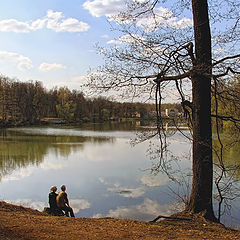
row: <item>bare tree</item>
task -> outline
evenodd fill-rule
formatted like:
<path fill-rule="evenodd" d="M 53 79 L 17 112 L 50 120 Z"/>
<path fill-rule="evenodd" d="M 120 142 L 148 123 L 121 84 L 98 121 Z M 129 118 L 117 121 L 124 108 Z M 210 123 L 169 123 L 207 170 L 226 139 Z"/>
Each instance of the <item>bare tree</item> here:
<path fill-rule="evenodd" d="M 155 99 L 156 103 L 158 133 L 160 137 L 160 154 L 157 169 L 164 167 L 164 152 L 166 148 L 165 134 L 161 117 L 161 104 L 164 97 L 164 89 L 175 88 L 177 93 L 192 134 L 192 143 L 193 147 L 192 156 L 192 186 L 190 199 L 186 206 L 186 212 L 201 213 L 208 219 L 213 221 L 217 220 L 214 214 L 212 201 L 213 183 L 213 164 L 212 127 L 213 119 L 216 123 L 218 140 L 221 146 L 221 140 L 219 128 L 220 121 L 231 121 L 239 133 L 239 119 L 229 113 L 222 116 L 219 112 L 219 101 L 236 101 L 238 96 L 224 86 L 238 74 L 240 54 L 238 54 L 239 48 L 238 42 L 239 38 L 239 2 L 230 0 L 220 1 L 194 0 L 190 1 L 182 0 L 171 1 L 149 0 L 147 1 L 126 1 L 129 9 L 115 17 L 122 34 L 118 41 L 122 46 L 116 44 L 114 48 L 110 49 L 99 48 L 100 53 L 104 55 L 106 62 L 97 73 L 92 73 L 89 78 L 88 87 L 105 91 L 110 89 L 121 90 L 122 94 L 138 97 L 148 96 Z M 223 163 L 222 150 L 220 147 L 218 167 L 222 170 L 216 183 L 218 187 L 225 173 L 226 169 Z M 191 89 L 190 95 L 185 91 Z M 214 101 L 214 109 L 211 108 Z"/>

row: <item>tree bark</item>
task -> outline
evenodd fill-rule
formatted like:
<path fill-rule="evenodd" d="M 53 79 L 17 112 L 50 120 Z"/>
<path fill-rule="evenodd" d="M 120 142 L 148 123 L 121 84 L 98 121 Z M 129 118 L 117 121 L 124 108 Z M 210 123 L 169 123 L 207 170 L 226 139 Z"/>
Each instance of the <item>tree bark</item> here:
<path fill-rule="evenodd" d="M 216 219 L 214 215 L 212 201 L 213 179 L 213 169 L 212 146 L 211 108 L 211 78 L 203 75 L 205 72 L 211 73 L 211 63 L 212 59 L 211 52 L 211 37 L 208 13 L 208 5 L 207 0 L 192 0 L 192 4 L 194 25 L 195 49 L 195 56 L 196 60 L 194 64 L 192 76 L 191 75 L 192 84 L 193 112 L 192 110 L 193 124 L 193 171 L 192 190 L 189 203 L 186 209 L 191 212 L 196 213 L 202 212 L 207 219 L 215 221 Z"/>

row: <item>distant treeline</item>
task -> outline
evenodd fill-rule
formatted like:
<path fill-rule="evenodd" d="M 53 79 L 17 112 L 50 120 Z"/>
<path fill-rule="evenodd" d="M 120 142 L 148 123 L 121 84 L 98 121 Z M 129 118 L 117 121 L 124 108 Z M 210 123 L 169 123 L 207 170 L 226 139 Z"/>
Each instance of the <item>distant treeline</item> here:
<path fill-rule="evenodd" d="M 75 90 L 70 91 L 67 87 L 55 88 L 49 90 L 45 89 L 40 81 L 21 82 L 5 77 L 0 77 L 0 126 L 19 125 L 28 125 L 40 123 L 42 119 L 54 118 L 61 119 L 68 123 L 79 122 L 85 122 L 89 121 L 94 122 L 100 122 L 125 118 L 151 118 L 154 116 L 155 108 L 155 104 L 133 103 L 126 102 L 122 103 L 113 101 L 103 97 L 91 98 L 86 98 L 83 92 Z M 174 108 L 180 111 L 180 105 L 174 104 L 165 104 L 163 108 Z"/>

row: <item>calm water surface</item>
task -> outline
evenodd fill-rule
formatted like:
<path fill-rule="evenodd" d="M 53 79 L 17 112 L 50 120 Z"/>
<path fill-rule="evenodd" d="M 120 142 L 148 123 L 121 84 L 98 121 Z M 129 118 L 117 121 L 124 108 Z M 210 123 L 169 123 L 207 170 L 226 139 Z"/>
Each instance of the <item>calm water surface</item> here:
<path fill-rule="evenodd" d="M 27 206 L 41 210 L 48 205 L 48 198 L 49 188 L 53 185 L 57 185 L 59 189 L 62 184 L 66 185 L 70 203 L 77 217 L 110 217 L 127 218 L 148 221 L 153 219 L 158 215 L 169 215 L 184 207 L 178 201 L 177 197 L 173 192 L 182 194 L 183 190 L 173 183 L 163 174 L 152 175 L 150 169 L 153 163 L 147 155 L 158 143 L 158 139 L 154 139 L 150 142 L 144 142 L 131 147 L 130 141 L 135 138 L 138 133 L 146 128 L 138 126 L 113 124 L 103 125 L 90 124 L 82 127 L 39 127 L 15 128 L 0 130 L 0 200 Z M 176 132 L 169 140 L 169 148 L 178 158 L 177 163 L 173 162 L 172 171 L 180 169 L 186 174 L 192 166 L 188 156 L 191 150 L 190 143 Z M 238 202 L 235 202 L 235 208 L 233 216 L 224 220 L 229 224 L 235 225 L 239 224 L 239 213 Z"/>

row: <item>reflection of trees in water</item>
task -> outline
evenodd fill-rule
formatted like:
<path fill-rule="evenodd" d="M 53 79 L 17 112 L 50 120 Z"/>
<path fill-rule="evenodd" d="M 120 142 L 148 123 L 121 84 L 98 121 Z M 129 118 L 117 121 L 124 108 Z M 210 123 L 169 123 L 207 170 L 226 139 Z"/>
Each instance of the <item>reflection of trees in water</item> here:
<path fill-rule="evenodd" d="M 100 137 L 93 137 L 71 136 L 58 136 L 36 135 L 27 135 L 22 132 L 3 129 L 4 130 L 0 130 L 0 182 L 2 177 L 10 173 L 14 170 L 18 168 L 24 168 L 30 165 L 35 165 L 37 166 L 44 161 L 44 156 L 50 151 L 54 152 L 56 156 L 69 156 L 73 152 L 79 151 L 79 149 L 84 149 L 84 142 L 91 142 L 95 144 L 101 144 L 107 142 L 114 142 L 114 138 Z"/>
<path fill-rule="evenodd" d="M 230 135 L 225 135 L 222 139 L 222 143 L 224 147 L 223 150 L 223 158 L 222 156 L 225 165 L 227 169 L 233 169 L 227 174 L 231 175 L 233 174 L 235 179 L 238 180 L 240 180 L 240 142 L 234 142 Z M 213 139 L 213 148 L 215 149 L 214 154 L 214 161 L 216 164 L 218 160 L 217 157 L 216 153 L 217 151 L 219 152 L 220 147 L 219 142 L 215 139 Z"/>
<path fill-rule="evenodd" d="M 240 142 L 228 133 L 221 133 L 221 143 L 215 137 L 213 140 L 213 153 L 214 161 L 215 169 L 214 167 L 215 177 L 215 189 L 214 198 L 218 204 L 218 212 L 219 220 L 222 215 L 227 215 L 231 216 L 233 210 L 232 207 L 232 201 L 240 197 Z M 219 158 L 222 162 L 224 169 L 219 163 Z"/>

